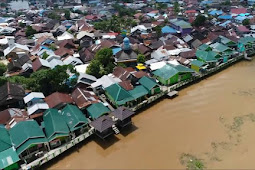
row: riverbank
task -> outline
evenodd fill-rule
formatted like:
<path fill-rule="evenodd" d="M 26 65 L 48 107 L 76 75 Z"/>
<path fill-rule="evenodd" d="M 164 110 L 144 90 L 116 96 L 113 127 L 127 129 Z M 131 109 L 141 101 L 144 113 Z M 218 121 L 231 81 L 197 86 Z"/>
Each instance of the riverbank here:
<path fill-rule="evenodd" d="M 141 112 L 133 118 L 134 126 L 125 133 L 110 137 L 104 143 L 92 140 L 78 148 L 61 156 L 43 168 L 48 169 L 59 169 L 78 168 L 82 167 L 88 169 L 121 169 L 125 168 L 129 169 L 174 168 L 185 168 L 180 162 L 180 158 L 183 153 L 191 154 L 201 159 L 207 168 L 254 168 L 251 159 L 255 152 L 253 145 L 255 139 L 252 134 L 255 129 L 255 125 L 252 120 L 255 107 L 255 79 L 249 78 L 254 76 L 255 68 L 255 61 L 248 62 L 242 61 L 219 73 L 209 77 L 205 80 L 181 90 L 178 97 L 174 99 L 164 99 L 156 103 L 151 107 Z"/>

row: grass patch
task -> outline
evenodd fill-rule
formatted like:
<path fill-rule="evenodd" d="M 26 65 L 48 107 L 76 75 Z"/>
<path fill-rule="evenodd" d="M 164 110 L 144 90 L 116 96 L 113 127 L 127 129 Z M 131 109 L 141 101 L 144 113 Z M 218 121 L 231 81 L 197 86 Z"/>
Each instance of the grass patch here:
<path fill-rule="evenodd" d="M 200 170 L 205 169 L 205 166 L 202 160 L 200 159 L 199 159 L 193 155 L 184 153 L 180 156 L 180 162 L 184 167 L 185 165 L 186 169 L 191 170 Z"/>

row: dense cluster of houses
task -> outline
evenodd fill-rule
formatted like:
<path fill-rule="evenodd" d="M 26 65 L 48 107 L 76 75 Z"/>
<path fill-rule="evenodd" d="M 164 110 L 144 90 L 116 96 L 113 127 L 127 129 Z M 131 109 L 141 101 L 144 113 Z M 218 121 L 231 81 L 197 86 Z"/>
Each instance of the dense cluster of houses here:
<path fill-rule="evenodd" d="M 199 2 L 195 0 L 189 0 L 179 1 L 180 11 L 175 12 L 173 1 L 167 0 L 157 0 L 155 1 L 125 3 L 119 4 L 126 8 L 133 7 L 138 11 L 131 18 L 137 22 L 136 26 L 125 29 L 125 34 L 117 32 L 105 32 L 95 29 L 93 24 L 108 18 L 117 13 L 111 5 L 97 1 L 89 1 L 89 5 L 67 6 L 73 10 L 88 11 L 86 15 L 70 12 L 71 20 L 66 20 L 64 14 L 60 14 L 62 20 L 49 19 L 46 14 L 51 10 L 25 10 L 26 14 L 15 18 L 4 18 L 0 26 L 0 45 L 1 61 L 9 66 L 5 76 L 28 76 L 32 73 L 44 69 L 53 69 L 57 66 L 72 65 L 79 74 L 77 83 L 70 94 L 55 92 L 47 96 L 40 92 L 29 91 L 21 85 L 9 82 L 0 87 L 0 161 L 0 169 L 16 169 L 21 164 L 28 163 L 40 157 L 45 153 L 66 143 L 92 128 L 99 137 L 104 138 L 114 133 L 118 133 L 120 129 L 131 123 L 131 118 L 134 113 L 131 109 L 138 104 L 145 101 L 152 96 L 162 93 L 163 87 L 167 87 L 203 74 L 222 63 L 226 63 L 230 60 L 241 55 L 253 55 L 255 51 L 255 22 L 252 10 L 248 7 L 219 5 L 221 1 L 212 0 Z M 116 66 L 112 73 L 98 78 L 92 75 L 87 74 L 86 70 L 98 51 L 105 48 L 111 49 Z M 198 15 L 204 15 L 207 19 L 205 24 L 195 28 L 192 23 Z M 22 23 L 31 27 L 37 32 L 31 37 L 26 37 L 26 27 L 22 27 Z M 138 54 L 144 55 L 147 60 L 143 63 L 137 63 Z M 33 5 L 37 7 L 47 5 L 41 1 L 34 0 Z M 157 4 L 167 4 L 165 9 L 156 9 Z M 243 25 L 243 20 L 249 19 L 249 25 Z M 53 3 L 65 4 L 60 0 Z M 233 1 L 238 5 L 240 5 L 238 1 Z M 154 28 L 160 28 L 159 32 Z"/>

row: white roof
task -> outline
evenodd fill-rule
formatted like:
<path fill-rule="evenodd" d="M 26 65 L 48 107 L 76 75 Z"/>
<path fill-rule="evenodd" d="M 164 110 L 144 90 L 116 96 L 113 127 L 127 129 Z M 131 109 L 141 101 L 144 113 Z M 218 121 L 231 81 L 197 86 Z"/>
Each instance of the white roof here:
<path fill-rule="evenodd" d="M 28 115 L 32 115 L 34 113 L 38 110 L 42 110 L 40 109 L 45 110 L 49 109 L 49 107 L 47 103 L 37 103 L 27 108 Z"/>
<path fill-rule="evenodd" d="M 153 58 L 157 60 L 161 60 L 169 56 L 169 54 L 167 50 L 165 49 L 160 48 L 155 51 L 151 53 L 151 58 Z"/>
<path fill-rule="evenodd" d="M 64 32 L 62 35 L 57 37 L 57 39 L 58 41 L 70 39 L 74 39 L 74 36 L 71 34 L 67 32 Z"/>
<path fill-rule="evenodd" d="M 86 79 L 91 80 L 95 82 L 97 81 L 97 78 L 91 75 L 83 73 L 80 73 L 78 78 L 77 83 L 82 82 L 83 83 L 84 82 L 83 79 Z"/>
<path fill-rule="evenodd" d="M 63 64 L 69 65 L 70 64 L 74 65 L 83 64 L 83 63 L 79 58 L 75 58 L 75 57 L 70 56 L 68 57 L 63 61 L 65 63 Z"/>
<path fill-rule="evenodd" d="M 75 70 L 80 73 L 86 73 L 86 70 L 89 64 L 81 64 L 83 65 L 79 65 L 75 66 Z"/>
<path fill-rule="evenodd" d="M 150 66 L 150 69 L 153 71 L 161 68 L 166 65 L 166 62 L 165 61 L 161 61 L 161 62 L 152 63 Z"/>
<path fill-rule="evenodd" d="M 93 88 L 101 86 L 104 88 L 106 88 L 112 85 L 113 84 L 121 82 L 122 81 L 118 78 L 114 78 L 107 75 L 105 75 L 99 79 L 98 78 L 96 82 L 91 84 L 91 85 Z"/>
<path fill-rule="evenodd" d="M 39 38 L 44 36 L 54 38 L 53 34 L 51 33 L 50 33 L 44 32 L 46 33 L 40 33 L 34 34 L 34 36 L 36 39 L 40 39 Z"/>
<path fill-rule="evenodd" d="M 23 45 L 15 43 L 13 47 L 9 47 L 4 50 L 4 56 L 8 55 L 9 53 L 13 51 L 18 52 L 25 51 L 29 51 L 29 48 L 25 45 Z"/>
<path fill-rule="evenodd" d="M 45 97 L 43 93 L 39 92 L 31 92 L 31 93 L 24 97 L 23 99 L 25 103 L 25 104 L 32 100 L 32 99 L 37 98 L 44 99 Z"/>
<path fill-rule="evenodd" d="M 180 63 L 176 60 L 171 60 L 166 62 L 170 63 L 168 64 L 176 65 L 180 65 Z"/>
<path fill-rule="evenodd" d="M 135 32 L 136 30 L 145 31 L 148 29 L 143 25 L 139 25 L 137 26 L 136 26 L 132 28 L 131 29 L 131 33 Z"/>
<path fill-rule="evenodd" d="M 61 57 L 57 55 L 51 55 L 49 56 L 48 56 L 46 60 L 49 62 L 54 59 L 59 59 L 60 61 Z"/>
<path fill-rule="evenodd" d="M 78 39 L 80 39 L 84 37 L 84 36 L 88 36 L 92 38 L 94 38 L 94 33 L 90 33 L 86 31 L 82 31 L 78 33 L 76 37 Z"/>
<path fill-rule="evenodd" d="M 8 39 L 12 38 L 12 39 L 16 38 L 13 36 L 5 36 L 5 38 L 0 39 L 0 45 L 4 45 L 8 44 Z"/>
<path fill-rule="evenodd" d="M 51 66 L 48 61 L 40 58 L 39 59 L 43 67 L 44 66 L 50 68 L 51 68 Z"/>
<path fill-rule="evenodd" d="M 53 59 L 49 62 L 51 69 L 52 69 L 59 65 L 59 66 L 63 66 L 64 65 L 63 61 L 62 61 L 58 59 Z"/>

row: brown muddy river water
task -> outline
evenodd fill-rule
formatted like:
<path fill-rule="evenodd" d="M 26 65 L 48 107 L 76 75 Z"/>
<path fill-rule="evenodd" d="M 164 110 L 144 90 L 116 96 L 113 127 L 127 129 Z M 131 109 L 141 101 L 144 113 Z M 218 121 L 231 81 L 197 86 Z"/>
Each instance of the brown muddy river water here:
<path fill-rule="evenodd" d="M 134 126 L 125 131 L 121 134 L 111 137 L 105 141 L 95 138 L 91 139 L 49 163 L 45 168 L 54 169 L 175 169 L 186 168 L 181 164 L 182 154 L 189 154 L 201 159 L 206 168 L 211 169 L 255 169 L 254 154 L 255 156 L 255 59 L 251 62 L 242 61 L 233 66 L 198 83 L 188 87 L 180 91 L 179 96 L 173 99 L 164 99 L 136 115 L 133 119 Z"/>

